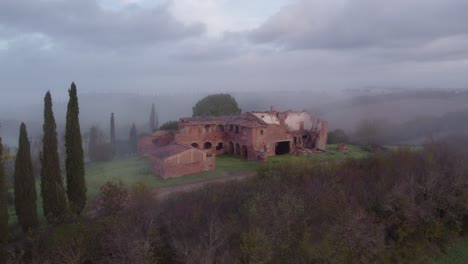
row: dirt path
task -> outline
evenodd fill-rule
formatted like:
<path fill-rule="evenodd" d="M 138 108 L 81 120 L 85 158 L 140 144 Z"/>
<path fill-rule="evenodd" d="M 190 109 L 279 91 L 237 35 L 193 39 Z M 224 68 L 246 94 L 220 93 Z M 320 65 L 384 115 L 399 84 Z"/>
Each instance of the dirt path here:
<path fill-rule="evenodd" d="M 224 177 L 212 179 L 194 183 L 169 187 L 156 188 L 155 191 L 156 196 L 158 199 L 162 199 L 166 198 L 170 195 L 175 193 L 179 193 L 191 191 L 199 189 L 208 184 L 215 183 L 220 183 L 232 181 L 236 180 L 238 181 L 255 176 L 257 172 L 237 172 L 239 173 L 234 173 Z"/>

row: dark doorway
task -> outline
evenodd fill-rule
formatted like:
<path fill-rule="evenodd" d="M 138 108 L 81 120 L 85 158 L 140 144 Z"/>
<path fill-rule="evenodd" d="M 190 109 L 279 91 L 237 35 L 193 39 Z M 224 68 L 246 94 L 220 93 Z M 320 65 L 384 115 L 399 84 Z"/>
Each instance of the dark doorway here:
<path fill-rule="evenodd" d="M 284 141 L 282 142 L 278 142 L 276 143 L 275 152 L 276 155 L 280 155 L 289 154 L 290 152 L 290 141 Z"/>
<path fill-rule="evenodd" d="M 235 152 L 236 155 L 240 155 L 240 146 L 237 142 Z"/>
<path fill-rule="evenodd" d="M 234 146 L 233 142 L 230 142 L 229 145 L 229 152 L 232 154 L 234 154 L 235 150 L 234 151 Z"/>
<path fill-rule="evenodd" d="M 218 143 L 217 148 L 216 146 L 216 150 L 218 150 L 218 151 L 223 149 L 223 143 Z"/>
<path fill-rule="evenodd" d="M 192 143 L 191 146 L 195 148 L 199 149 L 199 145 L 196 143 Z"/>
<path fill-rule="evenodd" d="M 207 141 L 204 145 L 204 149 L 211 149 L 212 147 L 212 143 L 208 142 Z"/>
<path fill-rule="evenodd" d="M 247 148 L 244 144 L 242 147 L 242 156 L 247 159 L 248 157 L 248 153 Z"/>

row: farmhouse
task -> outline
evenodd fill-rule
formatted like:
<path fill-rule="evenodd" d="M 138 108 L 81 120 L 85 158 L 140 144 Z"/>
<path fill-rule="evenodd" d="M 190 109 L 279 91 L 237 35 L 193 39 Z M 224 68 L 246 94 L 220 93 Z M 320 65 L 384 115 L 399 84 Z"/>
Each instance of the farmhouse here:
<path fill-rule="evenodd" d="M 141 140 L 138 147 L 140 156 L 148 158 L 151 163 L 151 171 L 165 178 L 180 176 L 201 171 L 215 169 L 215 156 L 220 154 L 229 153 L 241 156 L 248 160 L 257 160 L 264 161 L 270 156 L 294 153 L 301 151 L 322 151 L 326 150 L 328 123 L 306 112 L 278 112 L 272 107 L 270 111 L 258 112 L 249 112 L 236 116 L 181 118 L 178 123 L 179 127 L 178 131 L 159 131 Z"/>

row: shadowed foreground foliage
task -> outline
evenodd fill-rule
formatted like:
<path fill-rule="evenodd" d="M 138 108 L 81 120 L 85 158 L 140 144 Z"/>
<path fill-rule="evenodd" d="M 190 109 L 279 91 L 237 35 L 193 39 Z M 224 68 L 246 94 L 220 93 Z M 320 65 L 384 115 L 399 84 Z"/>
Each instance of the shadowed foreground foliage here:
<path fill-rule="evenodd" d="M 240 182 L 212 185 L 197 191 L 181 194 L 167 200 L 157 202 L 153 200 L 154 194 L 143 184 L 126 187 L 120 184 L 108 184 L 99 197 L 100 208 L 93 213 L 93 220 L 63 226 L 37 248 L 34 255 L 37 260 L 61 263 L 183 263 L 429 263 L 465 234 L 468 223 L 467 196 L 467 184 L 468 170 L 465 156 L 443 144 L 432 144 L 417 152 L 406 149 L 380 154 L 360 160 L 350 160 L 340 163 L 295 159 L 267 163 L 259 168 L 257 178 Z"/>
<path fill-rule="evenodd" d="M 2 139 L 0 136 L 0 245 L 6 242 L 8 238 L 8 225 L 9 217 L 8 210 L 7 191 L 6 182 L 5 178 L 6 178 L 3 165 L 3 148 Z M 2 250 L 0 250 L 0 254 L 3 254 Z M 1 262 L 1 256 L 0 259 Z"/>

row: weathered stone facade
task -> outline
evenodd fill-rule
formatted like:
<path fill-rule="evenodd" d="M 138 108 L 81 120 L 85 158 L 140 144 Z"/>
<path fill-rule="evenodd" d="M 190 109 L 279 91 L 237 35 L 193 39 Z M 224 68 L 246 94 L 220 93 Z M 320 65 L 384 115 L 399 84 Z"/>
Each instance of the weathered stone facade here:
<path fill-rule="evenodd" d="M 158 132 L 140 141 L 139 146 L 139 155 L 148 157 L 148 153 L 155 149 L 162 148 L 175 142 L 181 145 L 202 151 L 206 154 L 206 158 L 213 158 L 217 155 L 227 153 L 241 156 L 249 160 L 265 160 L 271 156 L 292 153 L 305 148 L 319 150 L 326 150 L 328 123 L 313 116 L 306 112 L 276 112 L 273 107 L 271 111 L 261 112 L 250 112 L 237 116 L 183 118 L 179 119 L 179 130 L 171 132 Z M 206 166 L 200 169 L 199 165 L 188 162 L 176 163 L 162 163 L 158 161 L 154 161 L 150 159 L 155 173 L 160 174 L 167 171 L 171 171 L 171 175 L 183 176 L 187 172 L 206 170 L 212 167 Z M 191 166 L 193 170 L 186 169 Z"/>

